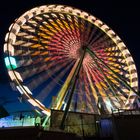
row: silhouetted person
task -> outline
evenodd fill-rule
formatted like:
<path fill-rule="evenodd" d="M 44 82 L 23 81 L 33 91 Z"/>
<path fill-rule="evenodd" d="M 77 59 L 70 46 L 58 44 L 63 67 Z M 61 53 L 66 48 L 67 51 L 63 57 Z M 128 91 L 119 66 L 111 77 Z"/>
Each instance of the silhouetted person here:
<path fill-rule="evenodd" d="M 41 119 L 38 115 L 35 120 L 35 126 L 40 127 L 41 121 Z"/>

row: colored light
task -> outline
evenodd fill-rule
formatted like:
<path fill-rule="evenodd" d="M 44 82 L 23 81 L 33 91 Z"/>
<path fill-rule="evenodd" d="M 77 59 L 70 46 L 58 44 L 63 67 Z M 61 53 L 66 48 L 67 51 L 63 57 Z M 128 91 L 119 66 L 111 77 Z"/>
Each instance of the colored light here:
<path fill-rule="evenodd" d="M 16 61 L 14 57 L 7 57 L 3 60 L 5 60 L 5 64 L 7 68 L 7 69 L 11 70 L 12 69 L 16 69 L 17 67 Z"/>

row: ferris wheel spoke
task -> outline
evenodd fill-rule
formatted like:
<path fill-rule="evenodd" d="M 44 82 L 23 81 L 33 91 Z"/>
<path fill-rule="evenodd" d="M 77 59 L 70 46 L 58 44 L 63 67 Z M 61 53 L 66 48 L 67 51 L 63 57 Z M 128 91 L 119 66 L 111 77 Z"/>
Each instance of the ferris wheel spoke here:
<path fill-rule="evenodd" d="M 66 63 L 65 64 L 63 60 L 62 62 L 57 64 L 59 64 L 59 67 L 56 68 L 56 62 L 55 65 L 50 65 L 47 69 L 45 66 L 45 70 L 38 74 L 32 76 L 34 77 L 30 79 L 32 79 L 28 85 L 31 89 L 32 90 L 34 90 L 38 87 L 44 82 L 52 75 L 56 73 L 62 69 L 66 69 L 64 68 L 68 66 L 66 65 L 71 66 L 73 63 L 70 61 L 69 61 Z M 43 76 L 43 80 L 42 78 Z"/>
<path fill-rule="evenodd" d="M 83 68 L 83 73 L 81 79 L 81 81 L 85 82 L 83 83 L 84 85 L 84 89 L 83 90 L 85 93 L 86 98 L 87 102 L 87 106 L 90 110 L 90 112 L 98 113 L 98 109 L 96 104 L 95 101 L 95 100 L 92 94 L 91 95 L 92 91 L 90 91 L 91 89 L 90 90 L 88 83 L 87 85 L 88 81 L 88 80 L 86 76 L 86 70 L 87 72 L 85 65 Z M 81 86 L 83 87 L 82 84 Z"/>
<path fill-rule="evenodd" d="M 32 27 L 32 25 L 33 24 L 28 23 L 27 26 L 31 27 L 29 28 L 33 28 L 33 27 L 36 28 L 34 32 L 33 31 L 29 29 L 27 31 L 27 28 L 21 28 L 21 32 L 24 33 L 26 33 L 26 35 L 25 35 L 21 38 L 25 37 L 24 38 L 30 39 L 29 38 L 33 40 L 35 40 L 35 38 L 38 43 L 39 44 L 44 44 L 40 41 L 43 40 L 47 40 L 49 39 L 45 38 L 45 36 L 39 34 L 43 34 L 48 36 L 51 37 L 51 35 L 46 33 L 46 32 L 42 30 L 38 27 L 38 28 L 35 26 Z"/>
<path fill-rule="evenodd" d="M 125 101 L 128 97 L 128 92 L 130 91 L 126 89 L 122 86 L 117 84 L 113 84 L 114 87 L 116 91 L 117 96 L 119 97 L 122 96 L 120 97 L 124 97 L 122 98 L 124 99 L 120 98 L 120 102 L 122 99 L 122 103 L 125 98 Z M 122 90 L 125 89 L 125 91 Z"/>
<path fill-rule="evenodd" d="M 101 73 L 105 79 L 107 83 L 110 88 L 110 89 L 112 92 L 112 93 L 117 100 L 119 101 L 119 99 L 116 95 L 115 89 L 114 88 L 111 83 L 112 83 L 108 77 L 104 74 L 104 72 L 96 60 L 95 58 L 94 61 L 98 69 Z"/>
<path fill-rule="evenodd" d="M 116 98 L 112 95 L 114 94 L 107 93 L 110 91 L 106 90 L 106 87 L 101 83 L 103 82 L 100 82 L 98 83 L 101 90 L 106 94 L 105 98 L 108 98 L 111 104 L 109 105 L 113 105 L 113 108 L 118 108 L 118 106 L 112 101 L 111 97 L 112 97 Z M 119 98 L 119 105 L 121 101 Z M 118 99 L 116 101 L 118 104 Z M 118 97 L 117 93 L 116 96 Z M 96 74 L 95 76 L 97 77 Z M 115 91 L 116 93 L 116 90 Z M 103 98 L 104 98 L 104 97 L 103 96 Z"/>
<path fill-rule="evenodd" d="M 97 108 L 98 106 L 98 97 L 96 91 L 94 87 L 94 85 L 87 70 L 86 69 L 86 73 L 89 83 L 92 95 L 95 101 L 96 105 Z M 99 108 L 98 107 L 98 109 L 99 109 Z"/>
<path fill-rule="evenodd" d="M 98 35 L 95 39 L 91 40 L 94 42 L 90 44 L 89 47 L 91 46 L 92 47 L 93 46 L 95 50 L 99 50 L 100 52 L 100 49 L 106 50 L 104 51 L 109 53 L 109 51 L 112 55 L 114 51 L 114 50 L 115 43 L 110 39 L 111 38 L 104 35 L 106 34 L 100 34 L 100 36 Z M 116 51 L 115 49 L 115 53 Z M 116 46 L 115 48 L 116 49 Z"/>
<path fill-rule="evenodd" d="M 111 47 L 112 49 L 112 46 L 116 45 L 114 43 L 110 38 L 111 37 L 109 37 L 104 34 L 101 35 L 103 36 L 98 39 L 95 39 L 93 43 L 92 45 L 91 43 L 91 46 L 95 46 L 97 49 L 99 46 L 100 45 L 106 46 L 106 48 L 107 48 Z"/>
<path fill-rule="evenodd" d="M 23 66 L 18 68 L 17 67 L 17 71 L 19 71 L 23 72 L 24 75 L 24 72 L 27 76 L 23 76 L 26 77 L 29 75 L 27 74 L 28 70 L 29 72 L 30 77 L 31 76 L 35 74 L 37 72 L 38 73 L 42 71 L 47 70 L 45 66 L 44 67 L 45 63 L 41 62 L 37 62 L 39 63 L 37 63 L 32 64 L 31 62 L 32 65 L 29 64 L 24 66 L 23 68 Z M 57 59 L 58 64 L 60 61 L 62 64 L 61 59 Z M 57 63 L 53 64 L 56 66 Z M 22 65 L 24 64 L 22 63 L 21 63 Z M 39 60 L 41 60 L 40 58 Z"/>
<path fill-rule="evenodd" d="M 79 34 L 79 28 L 78 27 L 79 25 L 76 23 L 76 17 L 75 16 L 72 16 L 72 15 L 70 16 L 70 15 L 67 15 L 67 19 L 70 20 L 70 26 L 73 33 L 76 34 L 76 36 L 79 41 L 80 34 Z M 69 18 L 68 17 L 69 16 Z M 70 19 L 69 19 L 70 18 Z"/>
<path fill-rule="evenodd" d="M 113 87 L 118 84 L 121 85 L 123 85 L 124 88 L 128 90 L 130 90 L 126 85 L 121 82 L 120 81 L 117 76 L 113 74 L 110 72 L 106 71 L 105 73 L 108 77 L 112 83 L 116 84 L 113 86 Z M 129 77 L 127 77 L 126 76 L 124 80 L 129 83 L 130 82 L 128 78 Z M 114 82 L 112 82 L 112 81 L 113 81 Z"/>
<path fill-rule="evenodd" d="M 84 71 L 82 66 L 81 69 L 79 73 L 79 76 L 77 81 L 75 90 L 79 98 L 77 99 L 79 99 L 77 105 L 78 103 L 77 107 L 78 105 L 78 110 L 82 112 L 82 111 L 86 110 L 86 109 L 88 105 L 87 98 L 85 92 L 86 94 L 85 89 L 85 87 L 83 81 L 84 76 L 83 73 Z M 81 105 L 82 103 L 82 107 Z"/>
<path fill-rule="evenodd" d="M 88 106 L 92 113 L 93 112 L 98 114 L 98 110 L 97 106 L 95 102 L 95 100 L 92 95 L 90 91 L 89 85 L 87 85 L 88 81 L 88 80 L 85 75 L 87 74 L 84 72 L 84 79 L 85 89 L 85 93 L 87 94 L 85 94 L 88 101 Z"/>
<path fill-rule="evenodd" d="M 44 84 L 46 81 L 46 80 L 50 78 L 51 80 L 50 75 L 47 74 L 49 73 L 46 74 L 45 70 L 44 73 L 42 73 L 36 76 L 34 76 L 34 78 L 36 81 L 33 80 L 33 79 L 29 81 L 26 85 L 29 87 L 30 87 L 30 88 L 32 91 L 37 90 L 39 86 Z M 42 75 L 44 78 L 45 79 L 42 79 Z M 47 81 L 47 83 L 48 83 L 48 82 Z M 38 84 L 37 85 L 37 83 L 38 83 Z"/>
<path fill-rule="evenodd" d="M 58 96 L 52 92 L 54 92 L 54 89 L 56 89 L 56 86 L 60 88 L 62 86 L 65 74 L 66 76 L 67 74 L 67 73 L 72 65 L 71 63 L 70 65 L 66 65 L 66 67 L 61 68 L 60 72 L 57 71 L 58 74 L 56 76 L 55 74 L 51 75 L 49 73 L 49 78 L 50 76 L 51 80 L 48 85 L 44 87 L 46 88 L 43 88 L 39 93 L 41 94 L 37 95 L 36 99 L 37 98 L 41 100 L 40 101 L 44 102 L 44 100 L 46 100 L 49 96 L 50 93 L 52 95 L 53 93 L 53 96 Z M 47 90 L 47 94 L 46 92 Z"/>
<path fill-rule="evenodd" d="M 65 95 L 70 85 L 70 83 L 73 78 L 73 76 L 75 72 L 78 65 L 79 60 L 77 60 L 74 65 L 66 80 L 65 81 L 65 82 L 59 92 L 56 100 L 57 104 L 56 108 L 54 109 L 60 109 L 62 105 L 62 103 L 64 99 L 64 97 L 67 95 Z"/>
<path fill-rule="evenodd" d="M 121 82 L 120 81 L 118 77 L 110 72 L 106 71 L 107 72 L 105 72 L 107 76 L 108 74 L 109 79 L 111 79 L 117 82 L 118 83 L 122 84 L 124 86 L 128 89 L 129 89 L 126 85 Z M 128 77 L 124 77 L 123 75 L 123 80 L 127 81 L 126 82 L 130 83 L 130 79 L 129 81 Z M 119 72 L 119 71 L 118 70 L 118 72 Z"/>
<path fill-rule="evenodd" d="M 80 17 L 77 21 L 78 23 L 79 29 L 78 27 L 79 31 L 79 35 L 81 36 L 79 36 L 80 40 L 80 44 L 82 47 L 83 44 L 82 35 L 84 28 L 83 22 L 81 18 Z"/>
<path fill-rule="evenodd" d="M 102 104 L 104 107 L 106 111 L 107 109 L 108 111 L 107 107 L 106 109 L 105 106 L 107 106 L 106 102 L 112 102 L 110 100 L 109 93 L 106 94 L 105 90 L 104 89 L 100 84 L 100 80 L 99 82 L 98 77 L 95 76 L 97 75 L 92 72 L 91 71 L 89 68 L 89 72 L 93 79 L 96 79 L 94 84 L 95 90 L 96 88 L 96 93 L 99 93 L 97 94 L 98 98 L 98 103 L 100 99 L 100 103 L 102 98 Z"/>
<path fill-rule="evenodd" d="M 110 60 L 115 58 L 111 58 L 107 59 L 109 58 L 105 58 L 101 60 L 105 61 L 103 62 L 106 64 L 112 69 L 115 71 L 116 70 L 117 72 L 117 70 L 120 71 L 121 71 L 121 70 L 124 72 L 128 73 L 128 71 L 127 70 L 123 70 L 122 69 L 123 66 L 123 68 L 126 67 L 127 69 L 127 65 L 123 63 L 119 62 L 116 60 Z M 102 58 L 100 55 L 99 58 Z M 121 64 L 122 64 L 122 65 L 121 66 Z M 116 69 L 115 69 L 115 68 L 116 68 Z"/>
<path fill-rule="evenodd" d="M 87 22 L 86 21 L 85 30 L 85 34 L 84 32 L 85 36 L 84 34 L 84 39 L 83 39 L 85 43 L 86 46 L 89 42 L 90 38 L 91 35 L 92 37 L 92 28 L 93 28 L 91 23 Z"/>
<path fill-rule="evenodd" d="M 102 60 L 97 57 L 95 53 L 88 48 L 85 49 L 90 53 L 90 54 L 92 57 L 96 57 L 102 64 L 114 74 L 118 77 L 119 80 L 123 83 L 131 90 L 136 94 L 138 95 L 138 93 L 129 85 L 121 78 L 121 74 L 120 76 L 119 74 L 115 72 L 106 65 Z"/>
<path fill-rule="evenodd" d="M 98 29 L 97 29 L 95 33 L 93 35 L 90 42 L 89 41 L 88 46 L 94 46 L 94 43 L 98 41 L 99 40 L 100 42 L 101 37 L 102 39 L 103 33 L 99 32 Z"/>
<path fill-rule="evenodd" d="M 91 26 L 89 25 L 89 28 L 87 30 L 90 29 L 90 31 L 88 31 L 89 33 L 88 33 L 88 39 L 86 41 L 88 45 L 96 35 L 95 35 L 98 31 L 97 31 L 97 27 L 92 25 Z M 89 23 L 90 24 L 90 23 Z"/>
<path fill-rule="evenodd" d="M 21 31 L 22 33 L 26 33 L 26 36 L 23 36 L 22 39 L 19 35 L 18 39 L 24 41 L 26 44 L 28 42 L 33 43 L 35 47 L 42 46 L 45 50 L 46 42 L 50 41 L 49 40 L 49 38 L 51 38 L 51 35 L 45 33 L 47 32 L 45 32 L 40 29 L 36 29 L 34 32 L 26 29 L 22 29 Z M 45 38 L 45 35 L 50 36 L 47 38 Z M 31 44 L 30 46 L 33 48 L 33 45 Z M 36 31 L 37 30 L 39 31 Z"/>
<path fill-rule="evenodd" d="M 61 28 L 61 31 L 65 34 L 66 33 L 68 34 L 66 35 L 70 38 L 69 39 L 73 38 L 73 32 L 70 27 L 72 27 L 68 25 L 70 24 L 67 22 L 66 23 L 66 17 L 63 15 L 65 19 L 65 20 L 62 20 L 60 17 L 59 21 L 61 22 L 55 21 L 59 28 Z M 75 36 L 76 38 L 78 37 L 76 36 Z M 61 27 L 61 26 L 62 26 L 63 27 Z M 75 33 L 75 35 L 76 35 L 76 34 Z M 65 36 L 64 35 L 64 37 L 65 37 Z"/>
<path fill-rule="evenodd" d="M 63 28 L 59 25 L 57 21 L 59 14 L 53 13 L 51 14 L 50 12 L 47 16 L 49 17 L 45 17 L 44 15 L 41 15 L 44 21 L 46 21 L 46 22 L 49 26 L 50 30 L 52 28 L 55 32 L 59 32 L 60 30 L 63 31 Z M 52 15 L 53 14 L 57 17 L 53 17 Z M 52 23 L 52 21 L 53 21 L 53 22 Z M 51 28 L 50 29 L 50 27 L 51 27 Z"/>
<path fill-rule="evenodd" d="M 48 19 L 44 17 L 42 14 L 41 18 L 44 19 L 43 21 L 45 22 L 41 22 L 39 19 L 37 19 L 37 17 L 34 17 L 33 20 L 39 25 L 40 25 L 40 28 L 39 29 L 40 32 L 44 33 L 45 35 L 48 35 L 49 34 L 50 37 L 50 32 L 51 34 L 55 34 L 56 32 L 55 30 L 51 30 L 51 28 L 49 28 L 49 26 L 47 26 L 48 25 Z M 43 28 L 41 29 L 41 27 Z M 46 31 L 48 31 L 48 33 Z M 45 18 L 45 19 L 44 19 Z M 46 24 L 45 24 L 46 23 Z M 44 29 L 44 30 L 43 30 Z"/>
<path fill-rule="evenodd" d="M 71 22 L 71 25 L 73 28 L 76 34 L 78 40 L 80 40 L 80 32 L 79 27 L 78 20 L 76 16 L 71 16 L 71 20 L 70 18 Z"/>
<path fill-rule="evenodd" d="M 36 96 L 35 94 L 36 98 L 38 98 L 38 100 L 43 102 L 48 97 L 49 94 L 52 94 L 54 90 L 54 87 L 56 87 L 56 85 L 59 83 L 59 87 L 62 83 L 60 83 L 61 82 L 60 79 L 66 74 L 67 71 L 65 73 L 63 71 L 61 71 L 62 72 L 55 76 L 49 74 L 49 75 L 44 75 L 44 78 L 43 81 L 40 79 L 39 80 L 41 80 L 41 81 L 38 81 L 38 87 L 40 84 L 43 84 L 45 87 L 46 90 L 44 90 L 44 88 L 42 87 L 43 89 L 41 89 L 41 91 L 39 92 L 40 94 Z M 46 79 L 50 78 L 51 79 L 51 82 L 48 83 L 48 81 L 46 82 Z M 67 66 L 67 70 L 70 67 L 70 65 Z M 44 83 L 47 83 L 44 85 Z M 39 91 L 37 90 L 37 88 L 35 90 Z M 45 86 L 47 84 L 47 86 Z M 48 92 L 46 93 L 46 91 Z M 46 76 L 48 76 L 46 77 Z M 44 79 L 45 79 L 45 80 Z M 37 81 L 36 81 L 37 82 Z M 54 96 L 55 96 L 55 95 Z"/>
<path fill-rule="evenodd" d="M 80 82 L 79 84 L 77 84 L 79 81 L 79 77 L 78 77 L 75 87 L 75 88 L 73 92 L 73 97 L 72 97 L 69 109 L 69 111 L 77 111 L 75 112 L 81 111 L 82 113 L 82 106 L 81 106 L 82 102 L 85 102 L 82 100 L 83 96 L 81 90 Z M 69 94 L 71 89 L 71 87 L 69 90 Z M 67 103 L 68 101 L 69 99 L 67 99 Z M 69 98 L 69 96 L 67 97 Z M 80 102 L 81 104 L 79 104 Z"/>
<path fill-rule="evenodd" d="M 117 78 L 116 80 L 114 76 L 111 80 L 110 78 L 110 80 L 113 86 L 116 90 L 115 93 L 116 91 L 116 95 L 118 90 L 119 91 L 121 92 L 121 93 L 125 98 L 128 97 L 128 93 L 127 93 L 129 90 L 128 88 L 121 84 L 119 80 Z M 125 91 L 124 91 L 121 89 L 125 89 Z M 114 82 L 114 80 L 115 80 L 115 81 Z M 112 81 L 113 81 L 113 82 L 112 83 Z M 117 95 L 117 96 L 118 96 L 119 95 Z M 127 91 L 127 92 L 126 92 L 126 91 Z"/>
<path fill-rule="evenodd" d="M 110 73 L 109 74 L 106 70 L 105 75 L 107 75 L 109 81 L 113 88 L 114 87 L 117 85 L 122 85 L 122 83 L 120 83 L 120 79 L 119 81 L 118 77 L 115 76 Z M 127 87 L 126 88 L 124 84 L 123 86 L 124 88 L 129 90 Z M 116 91 L 114 92 L 116 93 Z M 116 95 L 116 96 L 117 96 L 118 95 Z"/>
<path fill-rule="evenodd" d="M 81 42 L 81 46 L 87 45 L 85 41 L 85 38 L 87 33 L 87 29 L 86 25 L 87 27 L 87 22 L 85 20 L 81 20 L 81 26 L 84 26 L 80 28 L 82 28 L 80 38 Z"/>
<path fill-rule="evenodd" d="M 68 24 L 70 31 L 70 32 L 73 36 L 74 34 L 77 40 L 79 38 L 77 34 L 76 33 L 76 29 L 74 27 L 73 23 L 70 21 L 69 20 L 65 14 L 64 13 L 64 17 L 66 21 Z M 71 18 L 73 18 L 72 15 Z"/>
<path fill-rule="evenodd" d="M 113 56 L 110 57 L 109 55 L 108 57 L 104 57 L 104 59 L 103 60 L 107 63 L 109 64 L 107 65 L 114 66 L 113 64 L 123 67 L 128 66 L 126 64 L 120 61 L 117 60 L 122 58 L 121 57 L 117 57 Z M 102 58 L 101 54 L 99 57 L 100 58 Z"/>

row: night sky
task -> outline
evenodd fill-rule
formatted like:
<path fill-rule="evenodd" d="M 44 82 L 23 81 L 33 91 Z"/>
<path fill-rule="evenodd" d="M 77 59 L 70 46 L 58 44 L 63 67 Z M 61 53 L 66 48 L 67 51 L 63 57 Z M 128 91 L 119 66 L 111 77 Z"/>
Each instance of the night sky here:
<path fill-rule="evenodd" d="M 50 4 L 62 4 L 71 6 L 82 9 L 83 10 L 90 13 L 105 23 L 114 30 L 126 45 L 130 52 L 135 62 L 139 75 L 140 77 L 140 43 L 139 45 L 140 37 L 140 10 L 138 2 L 136 4 L 135 0 L 134 0 L 130 3 L 129 1 L 122 3 L 122 0 L 116 0 L 118 1 L 112 0 L 59 0 L 21 0 L 23 1 L 19 0 L 18 1 L 14 0 L 2 0 L 0 3 L 0 105 L 2 105 L 10 112 L 18 111 L 23 110 L 31 110 L 32 108 L 27 102 L 19 103 L 19 101 L 17 97 L 19 96 L 18 92 L 13 92 L 9 84 L 9 78 L 7 74 L 6 68 L 4 64 L 4 58 L 3 49 L 4 39 L 10 25 L 14 20 L 20 16 L 25 12 L 37 6 L 45 5 Z"/>

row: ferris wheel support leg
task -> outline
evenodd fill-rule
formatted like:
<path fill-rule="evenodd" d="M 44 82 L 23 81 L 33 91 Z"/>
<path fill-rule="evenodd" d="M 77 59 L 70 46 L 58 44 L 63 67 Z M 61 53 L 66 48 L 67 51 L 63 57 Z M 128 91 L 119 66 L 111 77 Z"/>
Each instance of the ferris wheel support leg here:
<path fill-rule="evenodd" d="M 49 122 L 50 116 L 46 116 L 42 124 L 42 127 L 45 128 L 45 125 Z"/>
<path fill-rule="evenodd" d="M 71 88 L 72 86 L 70 93 L 69 94 L 69 98 L 67 103 L 66 108 L 64 112 L 64 114 L 62 118 L 61 124 L 60 125 L 60 129 L 64 130 L 65 126 L 64 124 L 69 110 L 70 105 L 72 98 L 75 88 L 76 82 L 78 78 L 81 66 L 82 66 L 83 61 L 86 51 L 85 47 L 83 50 L 83 53 L 80 59 L 79 63 L 77 67 L 77 71 L 75 72 L 75 76 L 72 82 Z"/>
<path fill-rule="evenodd" d="M 118 78 L 128 89 L 133 91 L 133 92 L 139 96 L 140 96 L 138 92 L 134 90 L 136 89 L 133 88 L 126 82 L 122 79 L 121 75 L 119 75 L 113 70 L 102 61 L 103 60 L 99 58 L 95 53 L 96 52 L 94 52 L 87 47 L 86 50 L 92 57 L 96 57 L 98 61 L 99 60 L 104 66 L 104 67 L 111 71 L 114 75 L 118 77 Z"/>

